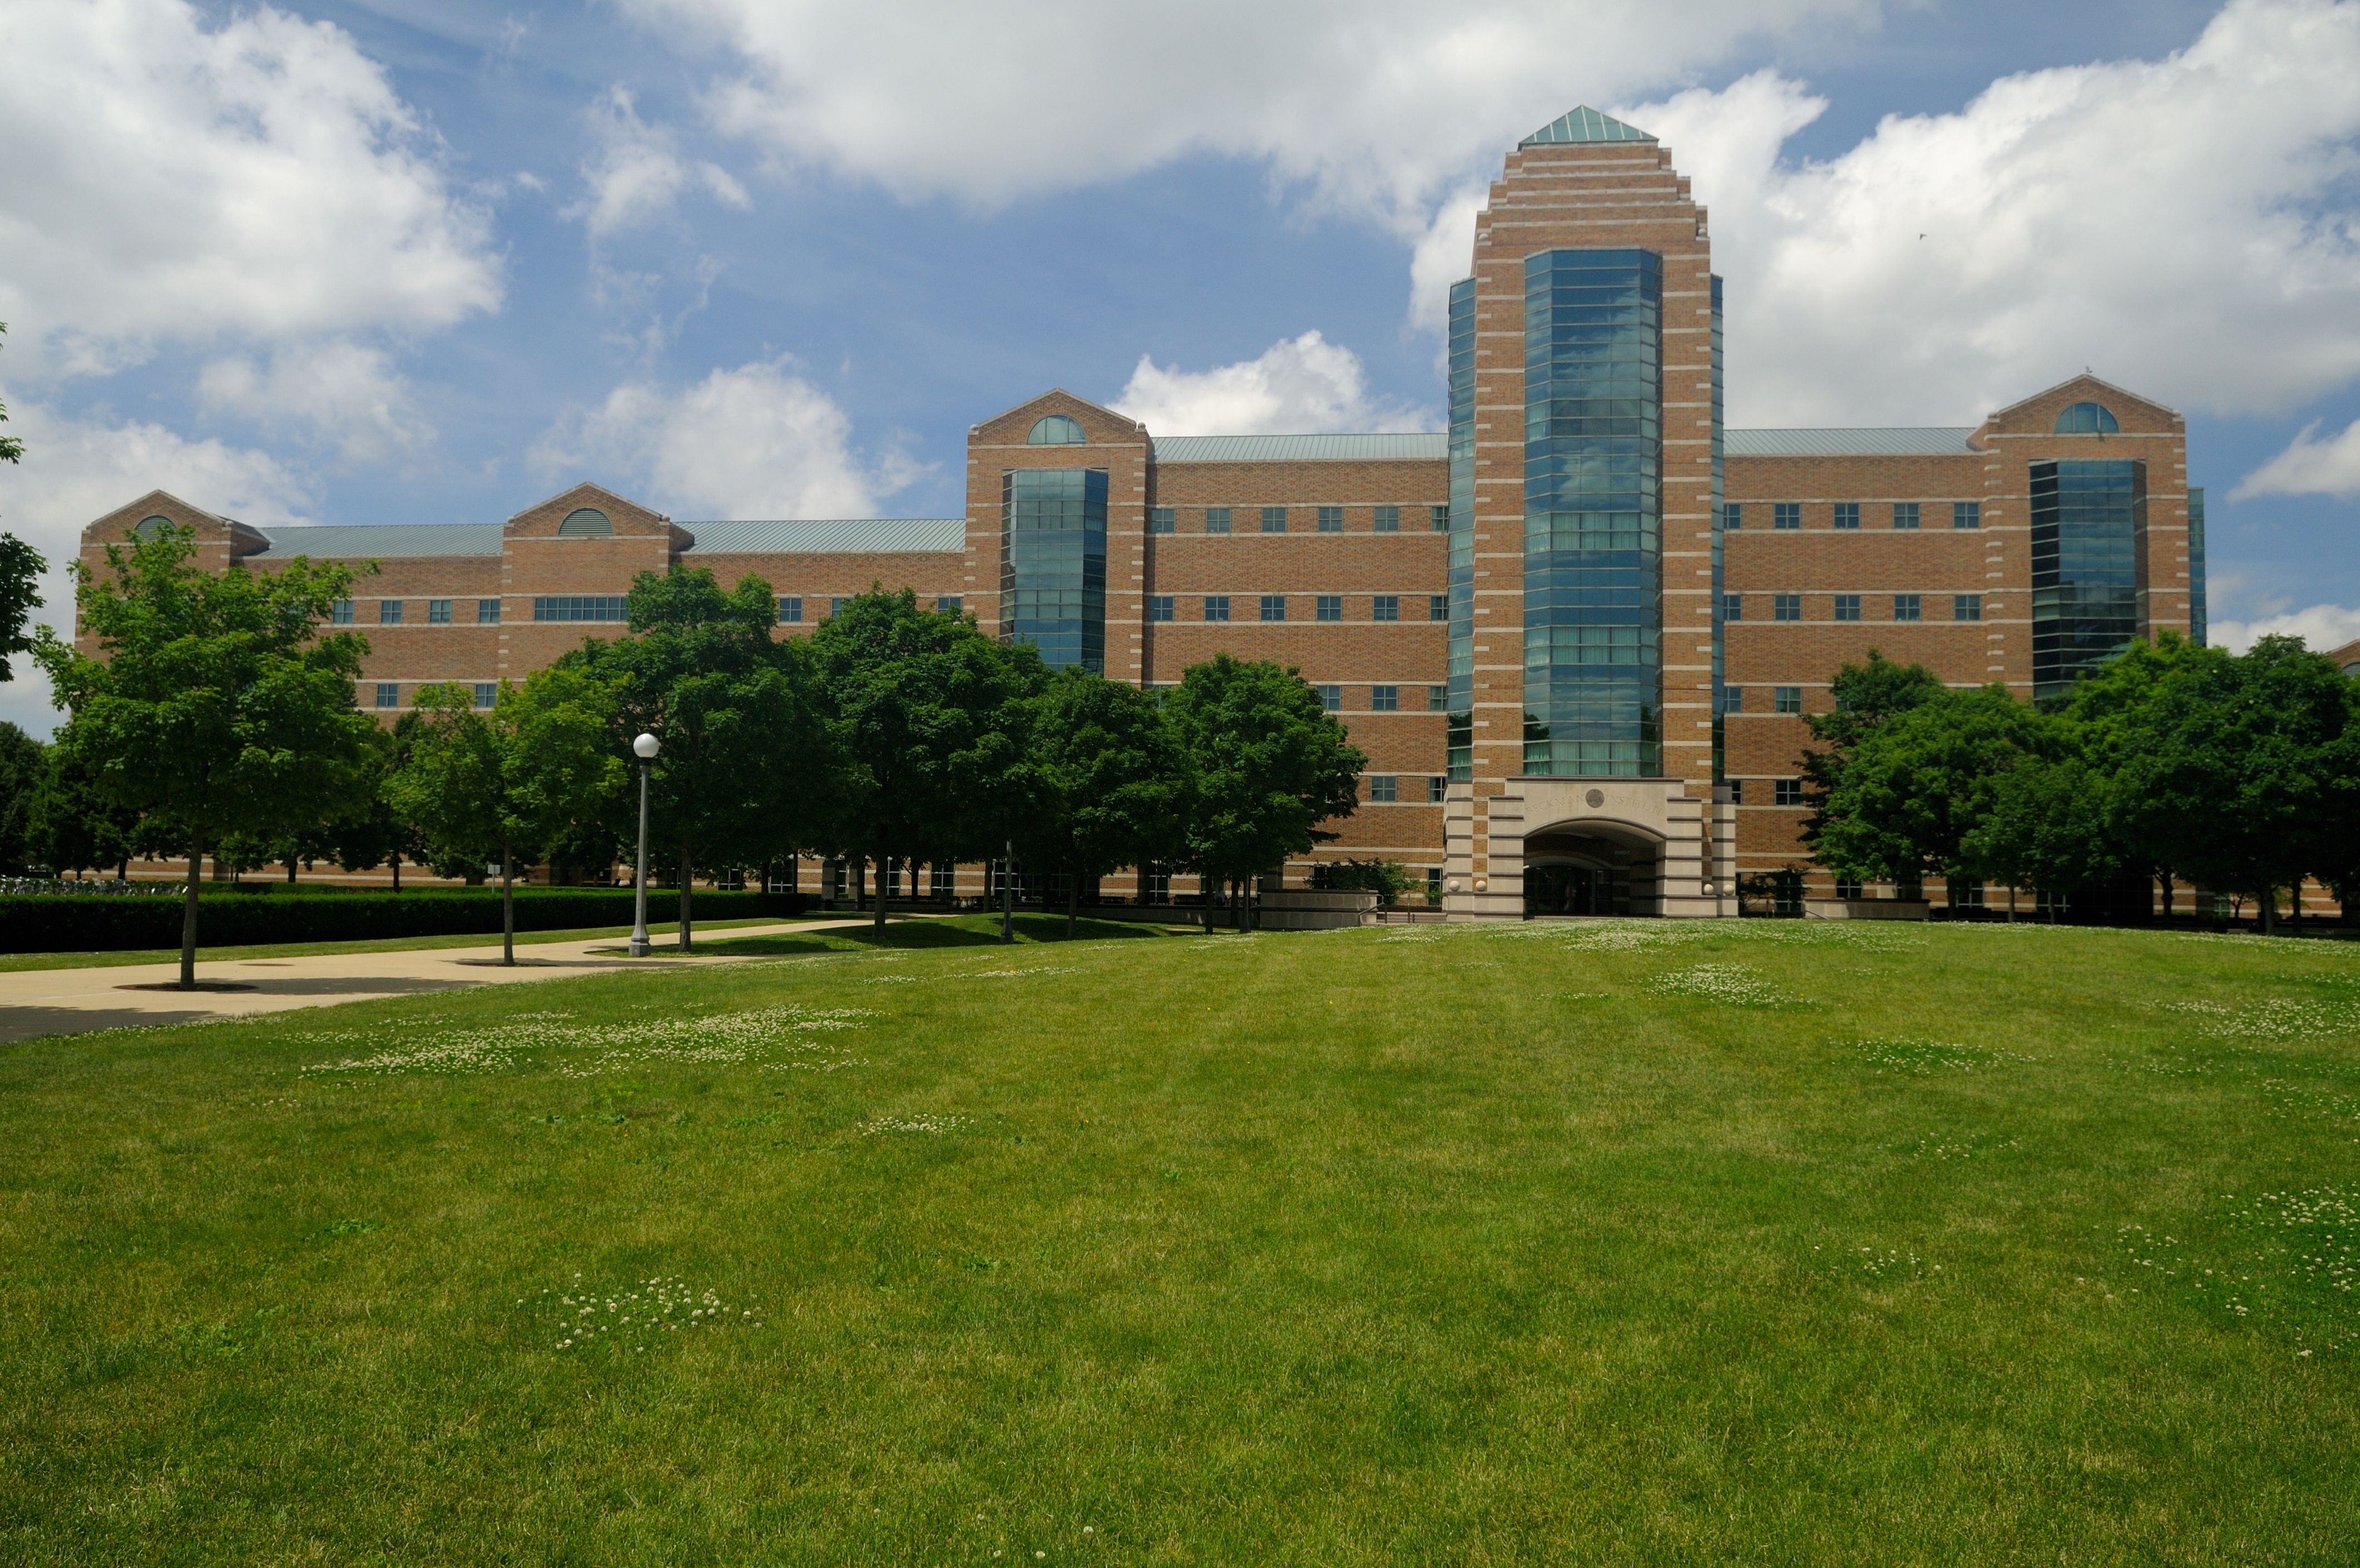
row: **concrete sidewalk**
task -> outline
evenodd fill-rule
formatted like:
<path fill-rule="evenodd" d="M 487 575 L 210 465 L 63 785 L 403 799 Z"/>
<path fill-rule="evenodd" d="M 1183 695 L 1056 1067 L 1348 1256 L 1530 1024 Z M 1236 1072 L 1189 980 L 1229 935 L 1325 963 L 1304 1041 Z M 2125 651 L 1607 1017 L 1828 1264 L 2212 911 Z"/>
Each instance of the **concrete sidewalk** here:
<path fill-rule="evenodd" d="M 189 992 L 169 989 L 179 978 L 178 962 L 0 972 L 0 1042 L 123 1026 L 152 1026 L 582 974 L 741 961 L 732 955 L 679 955 L 668 947 L 641 960 L 616 955 L 627 940 L 609 935 L 594 939 L 518 945 L 515 967 L 501 966 L 499 945 L 415 950 L 367 951 L 275 959 L 200 960 L 198 981 L 249 989 Z M 870 917 L 731 927 L 713 933 L 711 940 L 868 927 Z"/>

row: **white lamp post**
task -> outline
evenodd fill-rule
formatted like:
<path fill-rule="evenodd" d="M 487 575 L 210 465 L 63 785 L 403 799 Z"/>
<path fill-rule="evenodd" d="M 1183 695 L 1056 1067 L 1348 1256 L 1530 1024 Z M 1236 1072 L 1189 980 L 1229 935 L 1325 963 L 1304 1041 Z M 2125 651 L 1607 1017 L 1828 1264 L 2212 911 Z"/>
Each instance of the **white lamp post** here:
<path fill-rule="evenodd" d="M 661 746 L 654 734 L 643 732 L 635 739 L 632 749 L 641 762 L 639 844 L 637 857 L 635 925 L 629 946 L 630 955 L 639 959 L 650 955 L 650 948 L 647 926 L 647 848 L 649 819 L 650 778 L 652 759 L 657 755 Z"/>

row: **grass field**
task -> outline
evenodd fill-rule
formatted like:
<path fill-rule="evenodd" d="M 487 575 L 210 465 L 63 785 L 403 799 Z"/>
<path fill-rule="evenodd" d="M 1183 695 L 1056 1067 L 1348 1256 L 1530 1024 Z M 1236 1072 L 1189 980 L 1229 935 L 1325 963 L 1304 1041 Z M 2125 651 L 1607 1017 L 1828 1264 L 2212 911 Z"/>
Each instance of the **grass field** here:
<path fill-rule="evenodd" d="M 2352 1563 L 2360 1524 L 2360 945 L 2064 929 L 1752 922 L 1550 925 L 911 948 L 845 939 L 721 968 L 574 979 L 206 1026 L 38 1041 L 0 1051 L 0 1561 L 34 1563 Z"/>

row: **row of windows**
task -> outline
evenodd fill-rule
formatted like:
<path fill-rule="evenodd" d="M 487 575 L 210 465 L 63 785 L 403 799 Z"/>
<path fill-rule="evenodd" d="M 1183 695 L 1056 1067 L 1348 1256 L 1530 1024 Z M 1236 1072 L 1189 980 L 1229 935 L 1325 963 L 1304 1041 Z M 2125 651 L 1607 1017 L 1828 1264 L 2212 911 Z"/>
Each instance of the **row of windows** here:
<path fill-rule="evenodd" d="M 1377 622 L 1396 622 L 1402 620 L 1402 595 L 1371 595 L 1369 620 Z M 1344 619 L 1344 595 L 1312 596 L 1316 622 L 1341 622 Z M 1209 624 L 1232 620 L 1232 595 L 1203 596 L 1201 619 Z M 1288 620 L 1288 595 L 1258 596 L 1259 618 L 1263 622 L 1283 622 Z M 1176 620 L 1175 596 L 1148 596 L 1146 619 L 1152 622 L 1171 622 Z M 1426 596 L 1427 621 L 1440 623 L 1448 620 L 1448 595 Z"/>
<path fill-rule="evenodd" d="M 1272 506 L 1243 510 L 1251 517 L 1258 510 L 1260 532 L 1283 533 L 1289 532 L 1290 513 L 1312 510 L 1317 532 L 1339 533 L 1345 531 L 1345 507 L 1323 505 L 1309 509 Z M 1371 531 L 1382 533 L 1401 532 L 1404 507 L 1397 505 L 1382 505 L 1371 508 Z M 1207 534 L 1231 533 L 1234 508 L 1209 507 L 1201 509 L 1202 532 Z M 1149 510 L 1149 532 L 1171 535 L 1178 532 L 1179 508 L 1159 507 Z M 1426 506 L 1430 532 L 1448 532 L 1449 510 L 1447 505 Z"/>
<path fill-rule="evenodd" d="M 1909 501 L 1887 503 L 1891 528 L 1901 532 L 1920 530 L 1928 503 Z M 1772 529 L 1784 532 L 1802 529 L 1803 504 L 1798 502 L 1768 502 Z M 1830 526 L 1840 531 L 1861 529 L 1863 503 L 1853 501 L 1830 502 Z M 1975 501 L 1949 502 L 1950 527 L 1956 530 L 1974 530 L 1982 527 L 1981 502 Z M 1743 530 L 1749 503 L 1727 502 L 1721 508 L 1721 525 L 1724 530 Z M 1757 520 L 1763 503 L 1752 503 Z M 1930 503 L 1938 510 L 1943 503 Z"/>
<path fill-rule="evenodd" d="M 1769 711 L 1782 715 L 1798 715 L 1803 711 L 1800 685 L 1780 685 L 1772 687 L 1772 705 Z M 1730 685 L 1723 688 L 1722 710 L 1727 713 L 1743 713 L 1748 711 L 1748 687 Z"/>
<path fill-rule="evenodd" d="M 394 709 L 400 707 L 400 682 L 378 682 L 374 684 L 374 707 L 378 709 Z M 497 682 L 472 683 L 473 705 L 478 708 L 491 708 L 497 696 Z"/>
<path fill-rule="evenodd" d="M 1916 622 L 1923 620 L 1924 596 L 1918 594 L 1891 595 L 1892 620 L 1896 622 Z M 1980 622 L 1983 618 L 1983 596 L 1979 594 L 1950 595 L 1953 622 Z M 1803 620 L 1801 593 L 1771 594 L 1774 621 L 1797 622 Z M 1863 596 L 1859 594 L 1831 595 L 1833 621 L 1862 621 Z M 1728 623 L 1744 620 L 1745 595 L 1732 593 L 1721 595 L 1722 620 Z"/>
<path fill-rule="evenodd" d="M 1402 686 L 1395 685 L 1371 685 L 1368 712 L 1404 712 L 1401 704 Z M 1325 710 L 1331 713 L 1342 711 L 1342 685 L 1322 684 L 1314 686 Z M 1433 684 L 1425 686 L 1426 712 L 1448 711 L 1448 684 Z"/>
<path fill-rule="evenodd" d="M 1446 799 L 1447 780 L 1441 776 L 1366 775 L 1369 790 L 1368 800 L 1377 803 L 1396 803 L 1421 800 L 1428 804 L 1442 804 Z"/>
<path fill-rule="evenodd" d="M 802 624 L 805 620 L 804 598 L 799 596 L 782 596 L 776 599 L 776 618 L 779 624 Z M 934 600 L 934 609 L 938 613 L 961 614 L 963 601 L 961 596 L 937 596 Z M 828 600 L 828 616 L 832 618 L 841 612 L 849 600 L 849 596 L 831 596 Z"/>
<path fill-rule="evenodd" d="M 377 600 L 377 623 L 383 625 L 406 624 L 406 601 L 396 599 Z M 453 622 L 453 600 L 446 598 L 428 599 L 426 624 L 449 624 Z M 476 624 L 497 624 L 500 621 L 501 600 L 496 598 L 476 599 Z M 331 622 L 339 625 L 354 624 L 355 620 L 355 601 L 348 599 L 333 601 L 331 609 Z"/>

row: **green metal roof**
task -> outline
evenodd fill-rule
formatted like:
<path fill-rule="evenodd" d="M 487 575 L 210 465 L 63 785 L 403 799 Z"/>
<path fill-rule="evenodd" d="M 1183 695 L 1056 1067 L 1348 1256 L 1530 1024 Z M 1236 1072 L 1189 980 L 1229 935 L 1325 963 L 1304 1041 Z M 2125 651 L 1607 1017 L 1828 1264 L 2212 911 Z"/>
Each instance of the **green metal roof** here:
<path fill-rule="evenodd" d="M 247 526 L 268 541 L 266 548 L 246 558 L 279 560 L 299 555 L 325 559 L 359 559 L 420 556 L 499 555 L 502 546 L 502 525 L 494 524 L 420 524 Z"/>
<path fill-rule="evenodd" d="M 1153 455 L 1158 463 L 1448 460 L 1448 437 L 1439 432 L 1356 434 L 1166 436 L 1153 438 Z"/>
<path fill-rule="evenodd" d="M 1724 433 L 1724 452 L 1727 456 L 1958 455 L 1981 455 L 1970 441 L 1974 427 L 1857 427 L 1809 429 L 1727 429 Z"/>
<path fill-rule="evenodd" d="M 680 522 L 695 537 L 686 554 L 732 554 L 876 553 L 959 552 L 965 549 L 966 522 L 963 518 L 944 519 L 817 520 L 769 520 Z"/>
<path fill-rule="evenodd" d="M 1657 138 L 1585 105 L 1577 107 L 1524 139 L 1519 147 L 1543 145 L 1627 142 L 1654 143 Z"/>

